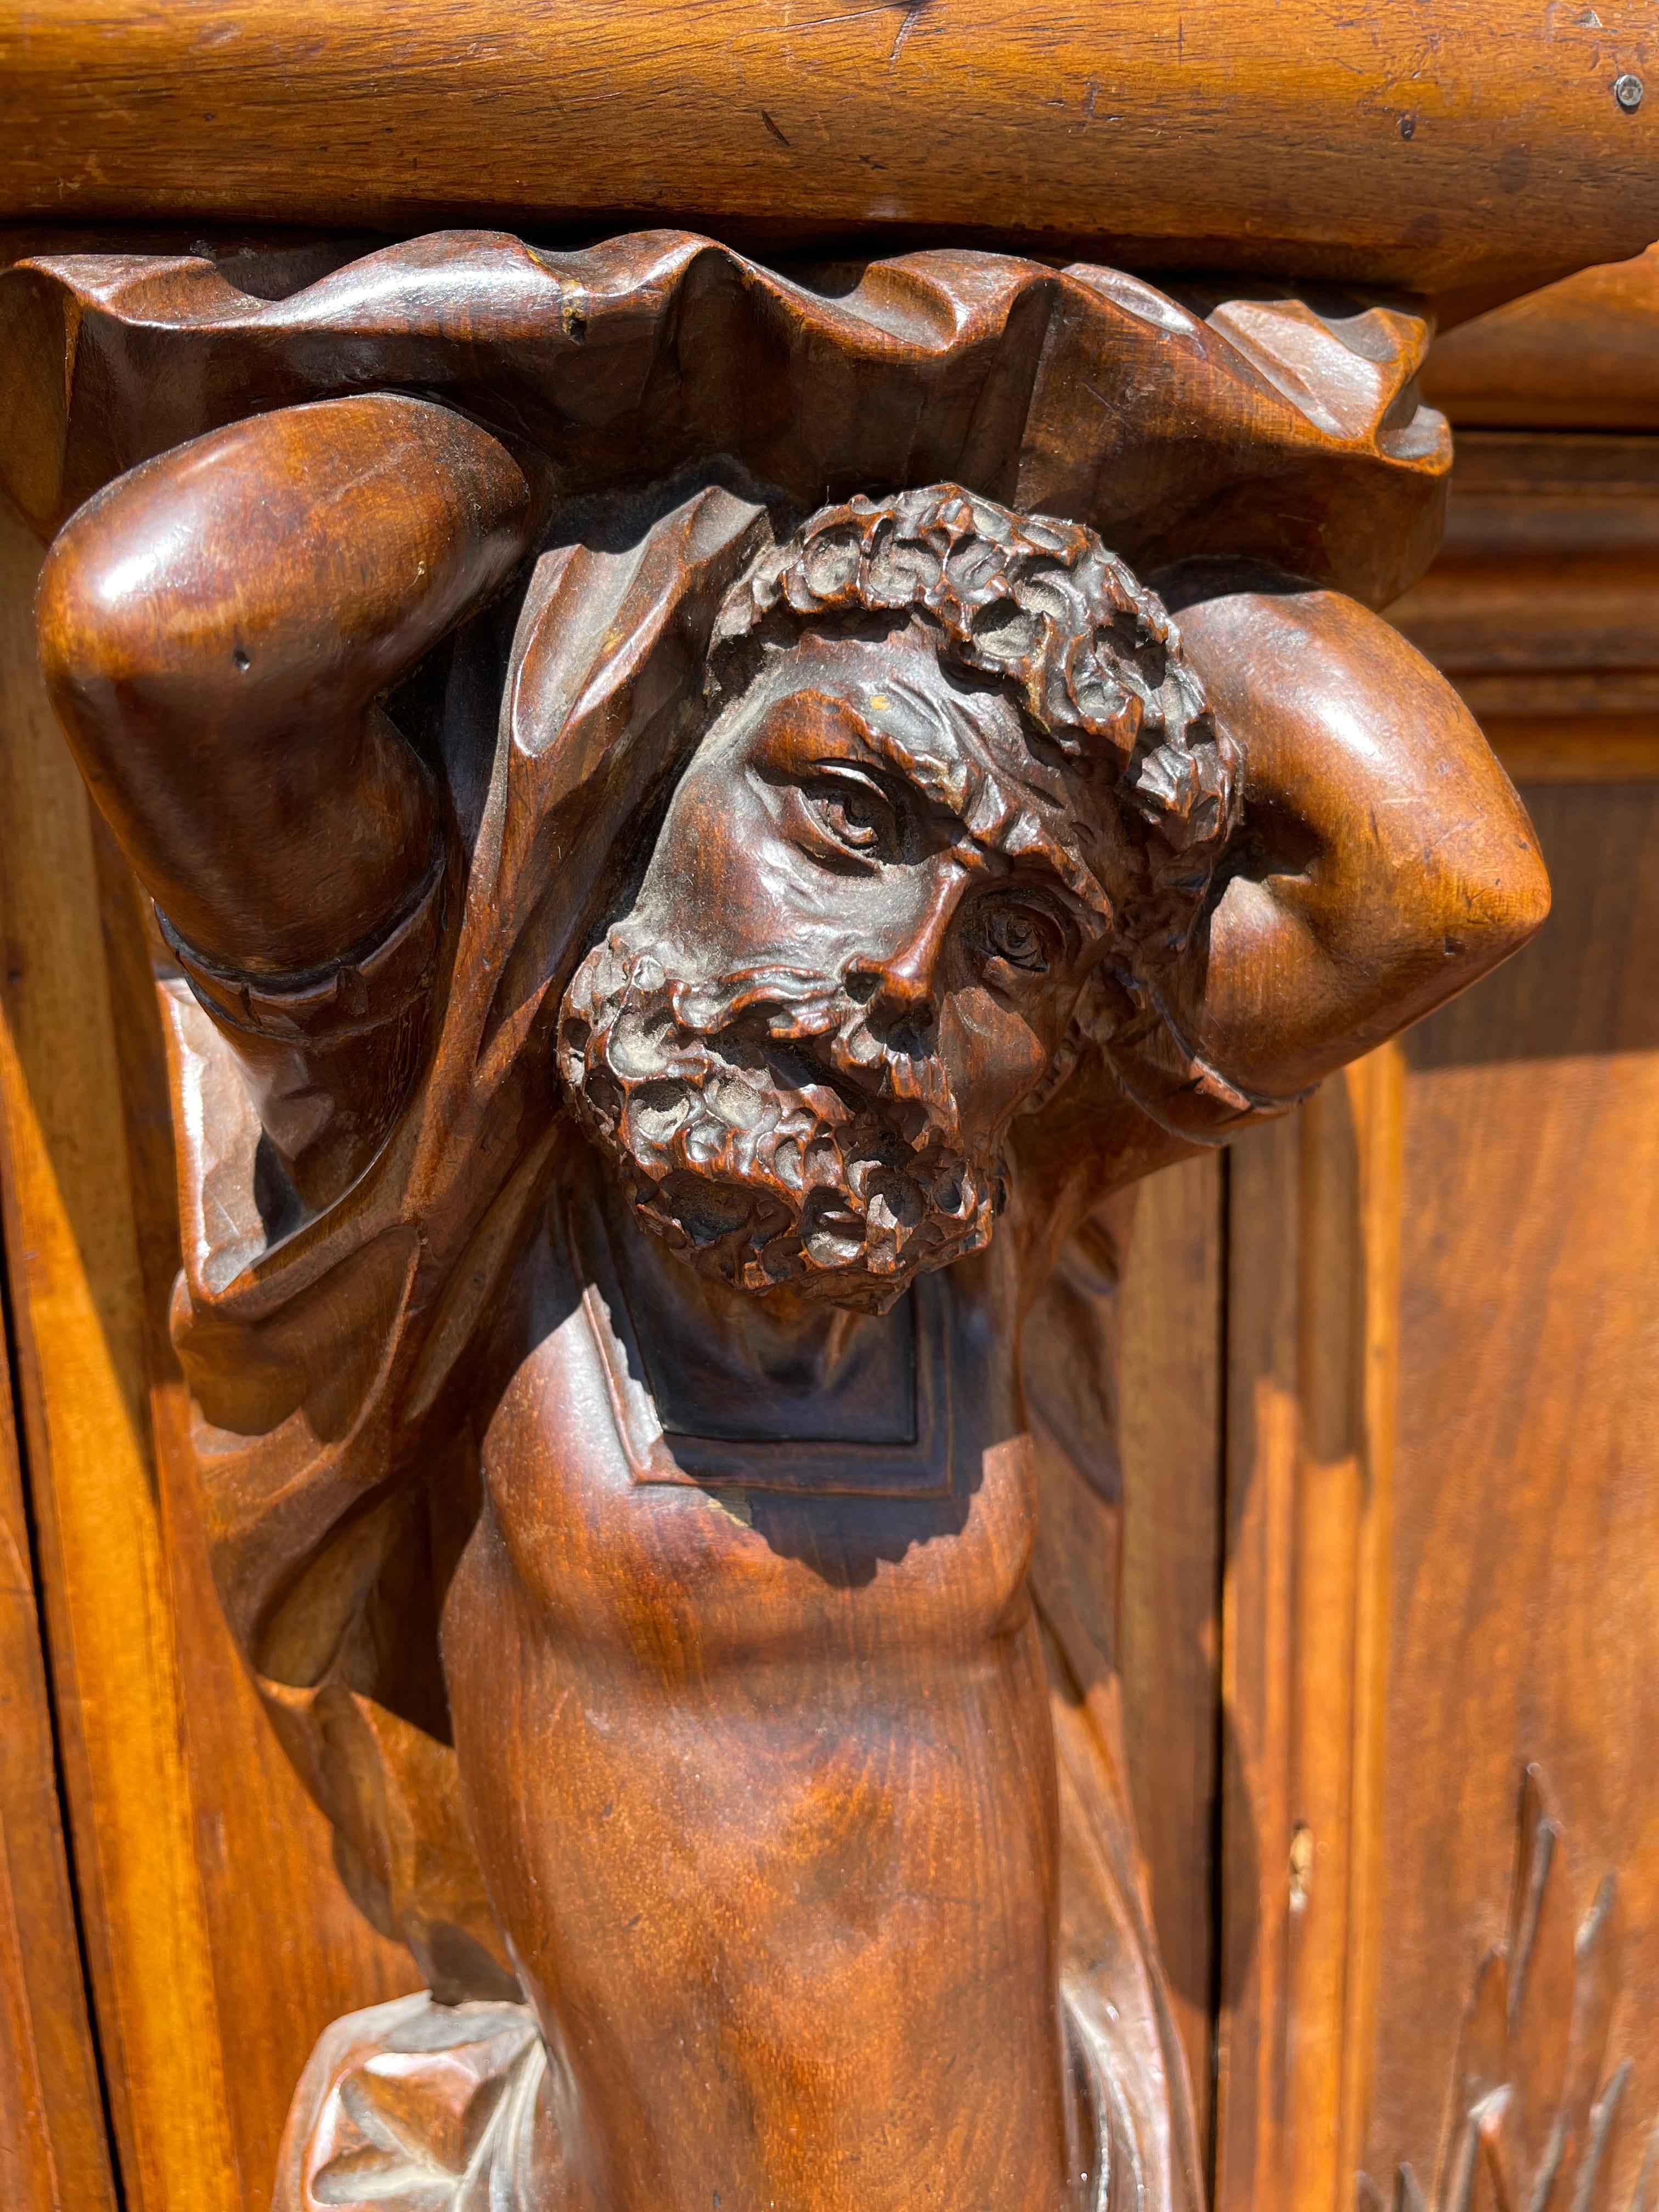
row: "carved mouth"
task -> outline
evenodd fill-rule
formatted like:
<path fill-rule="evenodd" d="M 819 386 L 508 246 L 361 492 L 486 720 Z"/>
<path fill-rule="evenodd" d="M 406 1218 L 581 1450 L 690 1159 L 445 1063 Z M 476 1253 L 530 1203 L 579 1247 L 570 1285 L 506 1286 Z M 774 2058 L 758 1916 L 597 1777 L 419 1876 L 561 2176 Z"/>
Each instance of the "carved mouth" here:
<path fill-rule="evenodd" d="M 994 1164 L 963 1154 L 948 1075 L 937 1058 L 906 1051 L 865 1027 L 863 1012 L 826 985 L 782 1005 L 778 993 L 758 991 L 734 1016 L 730 990 L 705 986 L 698 1002 L 656 969 L 644 991 L 634 985 L 628 955 L 607 946 L 571 981 L 562 1018 L 560 1067 L 584 1123 L 621 1165 L 639 1218 L 701 1270 L 755 1292 L 792 1284 L 812 1295 L 882 1311 L 920 1268 L 939 1266 L 988 1242 L 1002 1184 Z"/>
<path fill-rule="evenodd" d="M 885 1060 L 878 1058 L 864 1066 L 841 1067 L 834 1064 L 817 1040 L 781 1039 L 768 1036 L 753 1041 L 778 1089 L 798 1097 L 833 1127 L 872 1119 L 890 1129 L 906 1149 L 919 1149 L 934 1121 L 954 1127 L 954 1111 L 934 1117 L 920 1098 L 895 1095 Z M 722 1056 L 721 1041 L 708 1039 L 708 1049 L 716 1056 Z M 948 1085 L 936 1085 L 949 1097 Z"/>

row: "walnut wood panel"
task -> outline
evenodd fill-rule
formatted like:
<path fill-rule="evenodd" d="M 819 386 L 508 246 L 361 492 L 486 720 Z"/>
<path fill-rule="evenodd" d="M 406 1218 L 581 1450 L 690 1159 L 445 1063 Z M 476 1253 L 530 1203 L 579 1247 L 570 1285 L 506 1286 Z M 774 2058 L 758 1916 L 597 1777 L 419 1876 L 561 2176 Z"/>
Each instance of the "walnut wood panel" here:
<path fill-rule="evenodd" d="M 1659 440 L 1632 435 L 1486 430 L 1459 434 L 1443 547 L 1428 574 L 1390 608 L 1390 618 L 1455 684 L 1514 774 L 1557 780 L 1650 779 L 1659 751 Z"/>
<path fill-rule="evenodd" d="M 122 0 L 11 0 L 0 23 L 0 208 L 62 219 L 232 218 L 411 228 L 469 217 L 527 223 L 665 221 L 825 242 L 879 231 L 1084 245 L 1133 262 L 1335 276 L 1437 291 L 1480 286 L 1522 290 L 1582 265 L 1638 252 L 1659 233 L 1659 46 L 1642 0 L 1516 12 L 1504 0 L 1462 0 L 1437 10 L 1431 32 L 1412 0 L 1383 0 L 1346 15 L 1319 5 L 1082 0 L 1034 15 L 1002 0 L 886 0 L 854 8 L 731 0 L 619 9 L 586 0 L 508 11 L 478 0 L 202 0 L 185 9 Z M 1633 76 L 1648 95 L 1632 110 L 1613 88 Z"/>
<path fill-rule="evenodd" d="M 1223 1178 L 1218 1155 L 1171 1166 L 1110 1201 L 1073 1243 L 1025 1331 L 1026 1382 L 1050 1477 L 1043 1494 L 1035 1577 L 1039 1599 L 1080 1683 L 1107 1682 L 1121 1711 L 1124 1764 L 1154 1925 L 1193 2087 L 1199 2141 L 1207 2139 L 1212 2080 L 1221 1459 Z"/>
<path fill-rule="evenodd" d="M 268 1735 L 214 1596 L 188 1457 L 179 1447 L 180 1394 L 161 1318 L 178 1254 L 170 1139 L 148 956 L 130 879 L 73 780 L 63 782 L 60 744 L 43 701 L 27 625 L 36 551 L 15 521 L 6 521 L 0 617 L 6 627 L 3 850 L 0 890 L 8 952 L 3 1139 L 6 1201 L 60 1704 L 66 1716 L 77 1854 L 129 2205 L 264 2212 L 287 2097 L 310 2045 L 329 2017 L 410 1985 L 408 1962 L 351 1907 L 331 1865 L 326 1829 Z"/>
<path fill-rule="evenodd" d="M 1659 1034 L 1649 980 L 1659 951 L 1659 790 L 1594 781 L 1528 791 L 1554 884 L 1555 908 L 1538 943 L 1508 970 L 1320 1091 L 1300 1121 L 1243 1139 L 1231 1152 L 1225 1796 L 1217 2203 L 1323 2212 L 1394 2191 L 1401 2206 L 1461 2204 L 1460 2157 L 1510 2181 L 1492 2202 L 1542 2203 L 1553 2129 L 1564 2146 L 1551 2203 L 1632 2206 L 1659 2103 L 1659 2059 L 1649 2028 L 1659 1986 L 1659 1794 L 1651 1759 L 1659 1652 L 1650 1578 L 1659 1541 L 1653 1346 L 1659 1327 Z M 1552 1914 L 1569 1936 L 1532 1939 L 1539 1869 L 1513 1875 L 1524 1771 L 1537 1765 L 1547 1791 L 1519 1821 L 1522 1862 L 1542 1831 Z M 1482 2126 L 1462 2130 L 1466 2106 L 1489 2094 Z M 1573 1995 L 1571 1930 L 1584 1962 Z"/>
<path fill-rule="evenodd" d="M 1608 2163 L 1609 2203 L 1628 2203 L 1658 2106 L 1659 1784 L 1651 1751 L 1659 1717 L 1659 1642 L 1652 1580 L 1659 1548 L 1659 1034 L 1650 979 L 1659 956 L 1659 794 L 1650 787 L 1533 790 L 1528 795 L 1555 884 L 1555 909 L 1543 935 L 1511 970 L 1433 1018 L 1407 1040 L 1399 1353 L 1401 1383 L 1394 1487 L 1385 1784 L 1379 1808 L 1381 1984 L 1363 2164 L 1386 2183 L 1401 2160 L 1432 2172 L 1458 2023 L 1481 1951 L 1504 1934 L 1520 1771 L 1531 1760 L 1547 1776 L 1572 1862 L 1571 1922 L 1579 1922 L 1604 1874 L 1617 1880 L 1616 1988 L 1608 2060 L 1632 2062 Z"/>
<path fill-rule="evenodd" d="M 1518 783 L 1637 783 L 1659 781 L 1659 714 L 1598 714 L 1565 718 L 1488 715 L 1482 724 L 1486 735 L 1512 779 Z"/>
<path fill-rule="evenodd" d="M 179 1266 L 176 1182 L 165 1068 L 143 897 L 100 819 L 92 817 L 94 858 L 140 1264 L 145 1358 L 168 1589 L 179 1656 L 185 1735 L 209 1948 L 222 2032 L 228 2112 L 241 2212 L 266 2212 L 291 2086 L 325 2026 L 343 2013 L 404 1993 L 419 1984 L 408 1954 L 378 1934 L 351 1902 L 333 1865 L 327 1826 L 283 1758 L 229 1636 L 212 1580 L 199 1487 L 187 1441 L 188 1401 L 167 1329 L 167 1310 Z"/>
<path fill-rule="evenodd" d="M 0 2202 L 21 2212 L 114 2212 L 115 2200 L 96 2060 L 86 2007 L 81 1950 L 59 1814 L 57 1765 L 7 1359 L 0 1357 Z"/>
<path fill-rule="evenodd" d="M 33 661 L 28 620 L 35 555 L 16 523 L 7 521 L 4 539 L 4 746 L 0 748 L 0 814 L 8 842 L 0 892 L 8 963 L 0 1054 L 0 1154 L 27 1435 L 82 1899 L 124 2181 L 131 2203 L 154 2212 L 188 2201 L 216 2208 L 234 2203 L 217 2036 L 202 2032 L 215 2011 L 181 1744 L 177 1673 L 147 1427 L 137 1267 L 87 809 L 73 781 L 64 780 Z"/>

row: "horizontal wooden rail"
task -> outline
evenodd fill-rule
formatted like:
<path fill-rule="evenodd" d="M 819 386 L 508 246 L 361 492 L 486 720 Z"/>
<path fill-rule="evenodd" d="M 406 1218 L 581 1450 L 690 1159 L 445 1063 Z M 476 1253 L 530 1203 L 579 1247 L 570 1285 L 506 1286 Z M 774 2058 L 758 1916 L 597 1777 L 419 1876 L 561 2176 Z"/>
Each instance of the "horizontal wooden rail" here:
<path fill-rule="evenodd" d="M 1647 0 L 1517 9 L 1510 0 L 1368 0 L 1346 9 L 1310 0 L 0 0 L 0 216 L 94 221 L 353 224 L 406 231 L 456 220 L 570 229 L 671 221 L 773 246 L 967 237 L 1155 266 L 1213 267 L 1394 284 L 1431 294 L 1519 292 L 1581 266 L 1637 252 L 1659 234 L 1659 20 Z"/>

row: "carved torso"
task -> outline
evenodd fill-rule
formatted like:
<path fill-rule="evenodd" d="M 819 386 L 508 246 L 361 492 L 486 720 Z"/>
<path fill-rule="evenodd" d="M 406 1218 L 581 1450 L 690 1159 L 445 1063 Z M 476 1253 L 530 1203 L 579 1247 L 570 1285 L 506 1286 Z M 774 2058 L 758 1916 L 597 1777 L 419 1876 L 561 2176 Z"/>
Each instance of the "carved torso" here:
<path fill-rule="evenodd" d="M 684 2207 L 856 2199 L 874 2209 L 991 2203 L 1044 2211 L 1069 2200 L 1055 1995 L 1055 1801 L 1043 1726 L 1047 1689 L 1024 1582 L 1035 1511 L 1034 1472 L 988 1285 L 948 1285 L 939 1300 L 962 1377 L 948 1495 L 924 1499 L 790 1494 L 765 1487 L 765 1461 L 787 1462 L 789 1443 L 734 1446 L 729 1484 L 708 1447 L 697 1486 L 641 1479 L 617 1404 L 623 1347 L 563 1237 L 537 1252 L 528 1350 L 483 1437 L 483 1510 L 448 1595 L 445 1667 L 474 1832 L 490 1839 L 483 1869 L 526 1984 L 558 2030 L 612 2167 L 605 2203 Z M 918 2063 L 942 2124 L 914 2124 Z"/>

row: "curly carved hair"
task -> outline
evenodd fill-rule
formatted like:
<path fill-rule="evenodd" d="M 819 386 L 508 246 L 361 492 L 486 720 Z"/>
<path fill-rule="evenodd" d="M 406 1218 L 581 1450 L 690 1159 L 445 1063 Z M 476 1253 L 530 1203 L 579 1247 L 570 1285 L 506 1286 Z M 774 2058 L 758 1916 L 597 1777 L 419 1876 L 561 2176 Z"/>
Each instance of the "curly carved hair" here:
<path fill-rule="evenodd" d="M 732 588 L 715 622 L 708 672 L 712 700 L 742 690 L 769 646 L 787 646 L 805 629 L 872 622 L 920 622 L 937 638 L 940 664 L 1003 684 L 1021 710 L 1047 843 L 1071 847 L 1066 875 L 1113 882 L 1113 895 L 1091 901 L 1109 915 L 1109 948 L 1073 1022 L 1073 1042 L 1041 1096 L 1053 1095 L 1086 1037 L 1121 1048 L 1169 1028 L 1156 971 L 1185 950 L 1243 809 L 1243 753 L 1217 724 L 1164 605 L 1082 523 L 1018 514 L 956 483 L 819 508 L 784 545 L 769 547 Z M 1192 1072 L 1206 1087 L 1213 1073 L 1192 1060 Z M 1098 865 L 1103 844 L 1115 865 Z"/>
<path fill-rule="evenodd" d="M 1021 514 L 954 485 L 938 485 L 820 509 L 786 544 L 769 549 L 731 590 L 716 622 L 710 662 L 711 687 L 718 696 L 742 689 L 766 646 L 787 644 L 806 626 L 919 620 L 936 635 L 941 663 L 1000 684 L 1021 708 L 1039 784 L 1064 797 L 1082 832 L 1078 846 L 1115 827 L 1120 858 L 1129 857 L 1135 881 L 1113 902 L 1116 938 L 1127 957 L 1113 964 L 1134 1000 L 1144 959 L 1183 946 L 1239 818 L 1242 760 L 1237 745 L 1217 726 L 1170 614 L 1085 525 Z"/>

